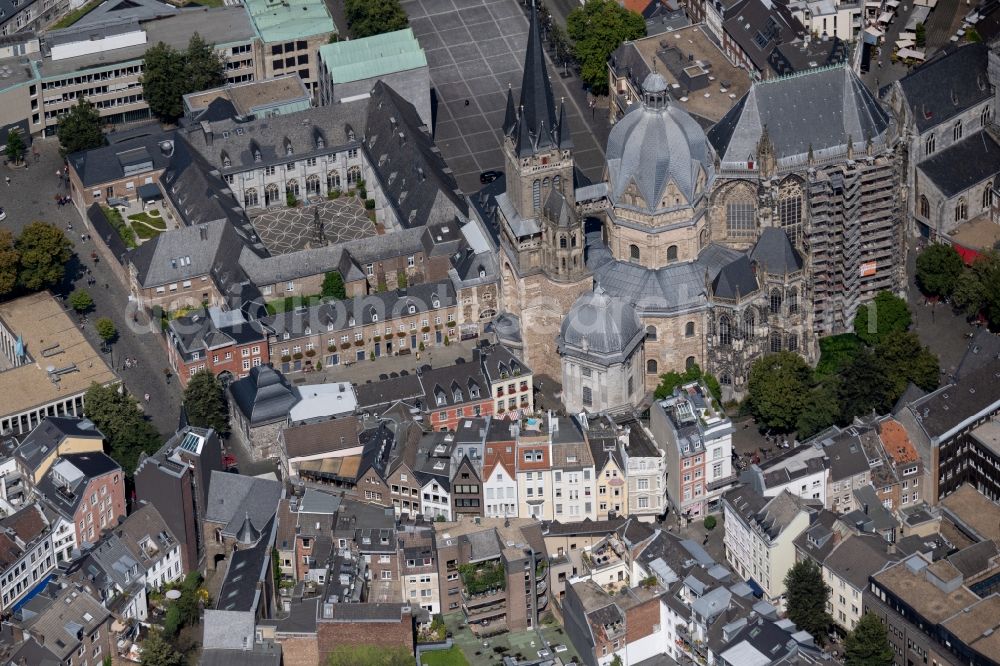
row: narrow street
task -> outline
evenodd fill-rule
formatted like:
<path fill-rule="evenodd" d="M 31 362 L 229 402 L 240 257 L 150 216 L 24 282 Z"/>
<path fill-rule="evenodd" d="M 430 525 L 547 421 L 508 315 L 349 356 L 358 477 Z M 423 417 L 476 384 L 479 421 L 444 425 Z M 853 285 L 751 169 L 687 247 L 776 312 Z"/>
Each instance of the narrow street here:
<path fill-rule="evenodd" d="M 93 298 L 96 307 L 87 314 L 83 330 L 86 337 L 99 350 L 102 343 L 94 328 L 94 322 L 101 317 L 110 317 L 120 332 L 117 341 L 112 345 L 108 360 L 131 394 L 142 402 L 147 393 L 152 397 L 149 406 L 154 424 L 165 437 L 174 433 L 179 418 L 180 392 L 176 378 L 171 378 L 168 385 L 164 372 L 169 364 L 158 333 L 153 331 L 141 317 L 138 325 L 131 320 L 135 308 L 130 304 L 128 290 L 118 282 L 104 261 L 94 263 L 90 258 L 94 241 L 81 239 L 81 234 L 89 232 L 76 208 L 71 205 L 59 206 L 54 198 L 59 194 L 68 194 L 68 188 L 55 174 L 63 166 L 56 139 L 36 139 L 32 147 L 38 152 L 38 158 L 30 157 L 28 169 L 4 167 L 4 175 L 10 177 L 11 183 L 0 190 L 0 205 L 7 211 L 7 218 L 2 224 L 16 235 L 28 224 L 35 221 L 49 222 L 63 229 L 74 244 L 76 254 L 68 264 L 64 284 L 53 290 L 57 297 L 64 299 L 76 288 L 85 289 Z M 125 358 L 135 359 L 137 364 L 129 369 L 124 369 Z M 95 284 L 87 286 L 88 276 L 96 280 Z M 70 307 L 63 299 L 64 308 Z"/>

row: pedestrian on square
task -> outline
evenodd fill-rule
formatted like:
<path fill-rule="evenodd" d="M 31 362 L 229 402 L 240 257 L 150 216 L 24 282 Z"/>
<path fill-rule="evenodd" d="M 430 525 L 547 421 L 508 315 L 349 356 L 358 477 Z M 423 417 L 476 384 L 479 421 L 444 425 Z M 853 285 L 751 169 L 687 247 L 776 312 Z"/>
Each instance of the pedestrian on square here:
<path fill-rule="evenodd" d="M 9 176 L 5 176 L 5 181 L 7 186 L 9 187 L 11 184 L 11 179 Z"/>

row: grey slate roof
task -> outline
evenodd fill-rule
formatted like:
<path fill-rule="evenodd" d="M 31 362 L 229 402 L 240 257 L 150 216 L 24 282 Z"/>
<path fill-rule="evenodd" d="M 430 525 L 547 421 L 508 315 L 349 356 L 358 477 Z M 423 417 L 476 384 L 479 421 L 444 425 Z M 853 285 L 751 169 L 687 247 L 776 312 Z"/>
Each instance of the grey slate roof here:
<path fill-rule="evenodd" d="M 559 348 L 562 353 L 582 354 L 607 364 L 622 362 L 644 337 L 644 330 L 634 307 L 624 298 L 610 295 L 599 287 L 593 291 L 582 294 L 574 303 L 563 320 L 559 336 Z"/>
<path fill-rule="evenodd" d="M 89 419 L 82 419 L 70 417 L 58 417 L 50 416 L 45 419 L 22 439 L 14 453 L 24 464 L 27 469 L 34 471 L 48 455 L 65 437 L 83 437 L 103 439 L 103 435 Z"/>
<path fill-rule="evenodd" d="M 422 399 L 424 392 L 419 375 L 411 374 L 368 383 L 355 385 L 355 393 L 357 398 L 359 411 L 384 405 L 399 400 Z"/>
<path fill-rule="evenodd" d="M 989 46 L 984 42 L 965 45 L 954 50 L 948 49 L 943 55 L 921 65 L 898 81 L 912 112 L 913 121 L 920 134 L 931 129 L 992 96 L 992 92 L 987 73 Z"/>
<path fill-rule="evenodd" d="M 708 138 L 724 162 L 744 162 L 751 156 L 756 156 L 760 138 L 766 128 L 778 159 L 806 156 L 811 149 L 817 158 L 823 157 L 825 151 L 838 152 L 846 148 L 848 138 L 863 148 L 867 138 L 878 139 L 889 129 L 892 121 L 886 111 L 849 67 L 834 67 L 754 84 L 741 102 L 735 106 L 708 133 Z"/>
<path fill-rule="evenodd" d="M 279 500 L 282 494 L 281 482 L 217 471 L 213 471 L 210 482 L 209 496 L 205 513 L 205 521 L 223 525 L 222 529 L 223 535 L 236 536 L 248 516 L 255 528 L 263 532 L 270 528 L 269 523 L 276 513 Z"/>
<path fill-rule="evenodd" d="M 878 572 L 888 563 L 899 558 L 889 556 L 886 552 L 886 542 L 881 537 L 872 535 L 853 535 L 840 542 L 826 558 L 823 562 L 823 566 L 847 581 L 856 589 L 862 591 L 868 586 L 868 577 Z"/>
<path fill-rule="evenodd" d="M 620 198 L 630 183 L 635 183 L 643 200 L 645 211 L 675 208 L 674 201 L 662 202 L 668 183 L 674 182 L 686 200 L 681 205 L 691 205 L 710 187 L 714 179 L 713 155 L 704 131 L 694 119 L 678 105 L 667 103 L 659 107 L 645 103 L 633 105 L 625 116 L 614 125 L 608 138 L 606 160 L 610 185 L 609 198 L 619 206 L 632 207 Z M 696 186 L 700 173 L 705 173 L 704 185 Z M 650 79 L 663 78 L 654 73 L 647 77 L 647 84 Z"/>
<path fill-rule="evenodd" d="M 374 85 L 368 105 L 365 136 L 365 148 L 379 175 L 383 192 L 392 203 L 403 226 L 410 227 L 439 222 L 453 222 L 456 217 L 463 219 L 468 218 L 468 204 L 449 168 L 434 144 L 431 136 L 413 105 L 381 80 Z"/>
<path fill-rule="evenodd" d="M 270 550 L 274 541 L 276 522 L 273 512 L 261 531 L 257 534 L 258 540 L 250 547 L 239 549 L 232 553 L 216 606 L 217 610 L 242 611 L 249 611 L 255 614 L 260 598 L 257 586 L 265 577 L 267 567 L 271 566 L 271 555 Z"/>
<path fill-rule="evenodd" d="M 81 502 L 86 500 L 85 494 L 90 480 L 116 471 L 121 472 L 119 464 L 102 452 L 89 452 L 85 453 L 61 455 L 57 460 L 71 464 L 82 475 L 75 479 L 64 479 L 70 482 L 68 486 L 55 480 L 52 467 L 39 483 L 36 489 L 38 493 L 44 496 L 47 504 L 72 521 Z"/>
<path fill-rule="evenodd" d="M 298 402 L 298 398 L 290 385 L 281 374 L 270 366 L 260 366 L 251 368 L 249 375 L 230 384 L 229 390 L 236 405 L 252 426 L 256 426 L 286 419 L 291 408 Z"/>
<path fill-rule="evenodd" d="M 142 287 L 149 288 L 189 280 L 210 274 L 218 259 L 235 249 L 238 255 L 239 241 L 231 225 L 226 220 L 216 220 L 193 226 L 188 226 L 162 233 L 127 254 L 125 258 L 135 266 L 139 283 Z"/>
<path fill-rule="evenodd" d="M 932 155 L 918 164 L 917 169 L 925 174 L 947 199 L 953 197 L 984 181 L 994 178 L 1000 173 L 1000 147 L 986 130 L 981 130 Z"/>
<path fill-rule="evenodd" d="M 766 227 L 762 231 L 750 254 L 750 258 L 756 263 L 762 271 L 774 275 L 782 275 L 795 273 L 802 270 L 803 260 L 801 256 L 791 243 L 785 231 L 776 227 Z"/>
<path fill-rule="evenodd" d="M 742 255 L 721 269 L 712 284 L 713 294 L 718 297 L 736 300 L 744 297 L 757 291 L 759 287 L 753 267 L 746 255 Z"/>
<path fill-rule="evenodd" d="M 84 187 L 91 187 L 124 178 L 128 174 L 141 174 L 165 168 L 170 163 L 170 154 L 159 146 L 162 142 L 173 140 L 175 134 L 173 130 L 164 131 L 157 125 L 143 125 L 140 130 L 131 130 L 128 138 L 94 149 L 77 152 L 68 156 L 67 160 L 72 168 L 78 175 Z"/>
<path fill-rule="evenodd" d="M 557 115 L 541 41 L 536 9 L 533 4 L 531 14 L 520 96 L 515 118 L 510 122 L 509 106 L 504 125 L 505 134 L 514 140 L 516 154 L 521 157 L 529 156 L 537 152 L 557 148 L 572 148 L 572 142 L 563 107 Z"/>

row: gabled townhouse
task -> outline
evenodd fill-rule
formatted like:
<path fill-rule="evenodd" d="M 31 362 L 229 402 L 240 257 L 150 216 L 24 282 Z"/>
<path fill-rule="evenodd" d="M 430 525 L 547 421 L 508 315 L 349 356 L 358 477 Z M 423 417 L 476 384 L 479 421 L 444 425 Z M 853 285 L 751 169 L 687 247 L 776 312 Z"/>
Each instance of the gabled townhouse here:
<path fill-rule="evenodd" d="M 796 555 L 794 540 L 810 525 L 819 506 L 813 507 L 787 491 L 773 498 L 763 498 L 748 488 L 740 486 L 727 491 L 722 498 L 725 529 L 724 543 L 728 562 L 739 576 L 774 603 L 780 603 L 785 593 L 785 574 L 795 564 Z"/>
<path fill-rule="evenodd" d="M 551 433 L 551 461 L 550 465 L 552 514 L 553 519 L 574 521 L 597 518 L 597 496 L 594 464 L 589 447 L 582 431 L 575 420 L 571 418 L 551 418 L 556 427 Z"/>
<path fill-rule="evenodd" d="M 597 501 L 597 520 L 608 520 L 612 515 L 619 516 L 627 515 L 629 505 L 629 485 L 626 481 L 626 468 L 619 439 L 622 435 L 621 430 L 608 415 L 588 415 L 586 420 L 582 422 L 595 466 Z"/>
<path fill-rule="evenodd" d="M 720 497 L 724 491 L 735 483 L 736 477 L 732 469 L 732 424 L 721 410 L 705 385 L 699 382 L 693 382 L 676 388 L 670 397 L 656 402 L 650 407 L 650 429 L 658 448 L 664 451 L 667 477 L 667 492 L 670 503 L 675 510 L 689 519 L 718 511 Z"/>
<path fill-rule="evenodd" d="M 419 490 L 420 496 L 419 512 L 430 520 L 439 520 L 452 521 L 455 508 L 452 501 L 452 465 L 451 456 L 454 445 L 454 433 L 433 432 L 425 434 L 420 443 L 416 464 L 416 478 L 421 485 Z"/>
<path fill-rule="evenodd" d="M 478 349 L 478 359 L 481 365 L 483 374 L 489 384 L 489 394 L 493 396 L 495 402 L 493 413 L 502 418 L 518 419 L 522 416 L 530 416 L 534 411 L 534 393 L 533 374 L 530 368 L 502 344 Z"/>
<path fill-rule="evenodd" d="M 19 644 L 18 651 L 25 655 L 26 663 L 44 663 L 73 664 L 77 666 L 96 666 L 112 656 L 112 628 L 114 617 L 101 603 L 77 584 L 61 581 L 51 581 L 45 588 L 14 613 L 11 619 L 12 640 Z"/>
<path fill-rule="evenodd" d="M 206 552 L 201 523 L 207 511 L 213 473 L 222 471 L 222 446 L 219 436 L 214 430 L 185 426 L 179 430 L 154 454 L 141 457 L 134 476 L 136 501 L 155 506 L 174 539 L 180 544 L 182 564 L 184 573 L 200 568 L 203 564 Z"/>
<path fill-rule="evenodd" d="M 32 488 L 42 480 L 52 465 L 60 455 L 91 452 L 96 453 L 103 452 L 103 435 L 89 419 L 81 418 L 48 416 L 22 438 L 14 451 L 14 456 L 19 472 Z"/>
<path fill-rule="evenodd" d="M 551 466 L 553 458 L 551 440 L 551 429 L 558 427 L 558 422 L 551 414 L 544 419 L 535 419 L 522 421 L 516 447 L 516 464 L 518 499 L 518 515 L 523 518 L 534 518 L 538 520 L 554 520 L 554 507 L 552 491 L 552 477 Z"/>
<path fill-rule="evenodd" d="M 480 474 L 482 468 L 474 463 L 466 454 L 457 464 L 452 463 L 451 492 L 452 512 L 453 518 L 457 519 L 461 516 L 483 516 L 483 489 L 482 480 Z"/>
<path fill-rule="evenodd" d="M 878 427 L 879 438 L 884 450 L 887 465 L 892 471 L 895 478 L 891 508 L 902 510 L 918 505 L 924 501 L 924 469 L 923 462 L 901 423 L 890 417 L 879 422 Z"/>
<path fill-rule="evenodd" d="M 424 391 L 423 403 L 426 407 L 429 426 L 437 430 L 454 430 L 461 419 L 468 417 L 480 417 L 493 415 L 494 403 L 489 392 L 489 386 L 478 363 L 461 363 L 437 368 L 424 368 L 420 374 L 420 378 Z"/>
<path fill-rule="evenodd" d="M 418 424 L 412 421 L 402 421 L 396 423 L 394 456 L 386 472 L 386 480 L 389 490 L 389 499 L 398 516 L 404 515 L 414 516 L 421 512 L 421 482 L 418 471 L 417 464 L 422 431 Z"/>
<path fill-rule="evenodd" d="M 341 502 L 337 496 L 307 487 L 301 497 L 284 498 L 279 502 L 277 514 L 278 526 L 275 546 L 278 556 L 278 563 L 281 574 L 296 583 L 307 581 L 319 584 L 325 584 L 329 564 L 334 554 L 332 531 Z"/>
<path fill-rule="evenodd" d="M 441 613 L 438 555 L 435 545 L 435 529 L 428 524 L 414 524 L 402 525 L 398 533 L 400 575 L 402 586 L 402 601 L 414 607 L 418 607 L 432 614 Z"/>
<path fill-rule="evenodd" d="M 627 480 L 628 516 L 651 522 L 666 512 L 667 505 L 666 488 L 666 466 L 663 454 L 657 446 L 651 434 L 637 418 L 632 417 L 621 424 L 625 432 L 619 439 L 622 459 Z"/>
<path fill-rule="evenodd" d="M 483 468 L 484 517 L 518 517 L 518 493 L 515 449 L 517 441 L 517 428 L 515 424 L 498 419 L 491 419 L 487 430 Z"/>
<path fill-rule="evenodd" d="M 344 458 L 342 463 L 321 476 L 335 486 L 350 491 L 357 499 L 383 506 L 391 506 L 390 488 L 386 480 L 389 476 L 390 464 L 393 460 L 393 451 L 396 439 L 395 433 L 387 421 L 381 421 L 377 424 L 363 431 L 360 436 L 363 446 L 363 454 L 358 458 Z"/>
<path fill-rule="evenodd" d="M 752 463 L 738 475 L 740 482 L 754 489 L 754 491 L 766 497 L 773 497 L 787 491 L 803 499 L 815 500 L 828 507 L 827 497 L 829 465 L 829 459 L 825 456 L 823 448 L 819 446 L 804 445 L 783 452 L 757 463 Z"/>
<path fill-rule="evenodd" d="M 165 337 L 169 362 L 183 387 L 199 371 L 207 370 L 226 384 L 248 376 L 251 369 L 270 363 L 270 358 L 266 332 L 259 321 L 248 319 L 241 309 L 223 310 L 215 306 L 170 320 Z"/>
<path fill-rule="evenodd" d="M 52 524 L 38 504 L 32 503 L 13 514 L 0 519 L 0 599 L 2 603 L 0 610 L 7 612 L 27 595 L 45 582 L 47 576 L 58 566 L 52 543 Z"/>
<path fill-rule="evenodd" d="M 89 453 L 67 454 L 56 459 L 36 489 L 38 499 L 75 527 L 75 544 L 82 546 L 87 543 L 95 543 L 106 530 L 113 528 L 126 513 L 124 482 L 124 476 L 120 467 L 113 459 L 102 453 Z"/>

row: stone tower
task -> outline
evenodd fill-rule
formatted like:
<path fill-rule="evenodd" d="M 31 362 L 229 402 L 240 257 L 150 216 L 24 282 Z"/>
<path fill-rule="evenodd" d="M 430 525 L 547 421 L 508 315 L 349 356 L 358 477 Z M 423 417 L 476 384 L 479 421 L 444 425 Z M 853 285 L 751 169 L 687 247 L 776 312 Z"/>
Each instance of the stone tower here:
<path fill-rule="evenodd" d="M 519 103 L 515 108 L 512 91 L 508 90 L 506 111 L 503 128 L 505 136 L 503 147 L 508 198 L 520 217 L 526 219 L 538 217 L 550 190 L 556 189 L 568 195 L 573 203 L 573 161 L 572 144 L 563 102 L 557 111 L 545 62 L 536 12 L 533 7 L 531 17 Z"/>

